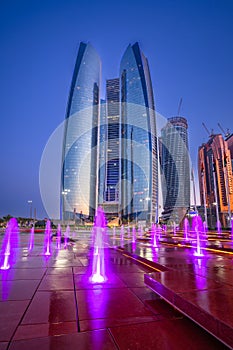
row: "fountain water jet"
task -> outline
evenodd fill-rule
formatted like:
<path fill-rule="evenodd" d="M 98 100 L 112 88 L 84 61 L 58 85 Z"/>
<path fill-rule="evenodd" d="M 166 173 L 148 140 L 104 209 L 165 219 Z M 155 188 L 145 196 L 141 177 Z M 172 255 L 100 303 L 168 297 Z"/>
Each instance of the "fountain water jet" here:
<path fill-rule="evenodd" d="M 219 219 L 216 224 L 217 226 L 217 233 L 220 235 L 222 232 L 221 227 L 221 223 Z"/>
<path fill-rule="evenodd" d="M 8 223 L 7 226 L 2 246 L 2 251 L 3 261 L 0 268 L 2 270 L 8 270 L 10 267 L 14 262 L 14 249 L 17 248 L 18 244 L 18 224 L 16 219 L 15 218 L 11 218 Z"/>
<path fill-rule="evenodd" d="M 152 243 L 154 247 L 157 247 L 157 236 L 156 227 L 154 223 L 152 223 L 151 230 L 151 237 Z"/>
<path fill-rule="evenodd" d="M 61 248 L 61 226 L 62 225 L 58 224 L 57 233 L 57 245 L 56 247 L 59 251 Z"/>
<path fill-rule="evenodd" d="M 45 250 L 44 255 L 46 256 L 50 256 L 51 254 L 51 224 L 50 220 L 47 220 L 46 225 L 45 231 L 44 246 L 44 252 Z"/>
<path fill-rule="evenodd" d="M 120 233 L 121 243 L 121 247 L 123 247 L 124 241 L 124 224 L 123 226 L 122 224 Z"/>
<path fill-rule="evenodd" d="M 31 228 L 30 237 L 29 245 L 28 250 L 28 251 L 32 251 L 34 246 L 34 224 Z"/>
<path fill-rule="evenodd" d="M 201 249 L 200 234 L 203 230 L 203 225 L 201 217 L 198 215 L 196 215 L 193 219 L 192 228 L 193 230 L 196 234 L 196 251 L 194 253 L 195 256 L 199 256 L 199 257 L 203 256 Z"/>
<path fill-rule="evenodd" d="M 97 208 L 97 213 L 95 219 L 95 223 L 93 229 L 93 241 L 94 247 L 93 251 L 92 272 L 90 279 L 92 283 L 102 283 L 106 281 L 107 280 L 105 272 L 105 264 L 104 245 L 105 231 L 106 223 L 104 213 L 101 207 Z"/>
<path fill-rule="evenodd" d="M 136 229 L 134 225 L 132 228 L 132 242 L 135 243 L 136 241 Z"/>
<path fill-rule="evenodd" d="M 184 221 L 184 237 L 186 241 L 188 240 L 189 228 L 189 223 L 187 218 L 185 218 Z"/>
<path fill-rule="evenodd" d="M 70 233 L 70 229 L 69 225 L 68 225 L 64 234 L 64 249 L 66 249 L 68 245 L 68 240 Z"/>

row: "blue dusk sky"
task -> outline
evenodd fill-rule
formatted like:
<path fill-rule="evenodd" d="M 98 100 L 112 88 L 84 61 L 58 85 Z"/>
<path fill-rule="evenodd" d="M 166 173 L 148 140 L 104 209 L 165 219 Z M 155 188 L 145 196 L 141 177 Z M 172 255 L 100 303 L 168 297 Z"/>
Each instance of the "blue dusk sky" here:
<path fill-rule="evenodd" d="M 138 41 L 149 62 L 157 111 L 165 117 L 170 117 L 177 114 L 179 99 L 184 98 L 180 113 L 187 118 L 189 126 L 189 143 L 191 158 L 196 169 L 198 146 L 208 140 L 208 135 L 202 126 L 203 121 L 209 129 L 219 132 L 217 122 L 232 132 L 233 86 L 233 0 L 212 1 L 208 0 L 159 0 L 98 1 L 82 0 L 1 0 L 0 5 L 0 113 L 1 117 L 0 144 L 1 167 L 0 174 L 0 215 L 29 216 L 28 200 L 32 200 L 38 217 L 43 218 L 46 214 L 40 197 L 39 182 L 39 169 L 41 156 L 46 143 L 52 133 L 64 119 L 69 90 L 76 56 L 80 41 L 90 41 L 101 57 L 103 80 L 118 76 L 120 60 L 128 44 Z"/>

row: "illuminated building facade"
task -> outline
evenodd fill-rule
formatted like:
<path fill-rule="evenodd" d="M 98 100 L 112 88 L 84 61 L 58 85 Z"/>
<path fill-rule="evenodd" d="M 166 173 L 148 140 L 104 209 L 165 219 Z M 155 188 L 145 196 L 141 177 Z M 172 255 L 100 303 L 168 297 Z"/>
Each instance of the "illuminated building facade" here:
<path fill-rule="evenodd" d="M 229 147 L 231 144 L 224 140 L 223 136 L 220 133 L 215 135 L 211 135 L 208 142 L 199 147 L 198 156 L 198 169 L 199 175 L 200 197 L 202 206 L 206 206 L 209 216 L 209 226 L 215 227 L 218 216 L 223 227 L 230 227 L 230 219 L 232 215 L 233 207 L 233 186 L 232 163 L 231 153 Z M 204 198 L 206 199 L 206 203 L 204 202 Z"/>
<path fill-rule="evenodd" d="M 120 66 L 121 94 L 121 192 L 121 213 L 123 219 L 135 219 L 139 218 L 143 220 L 154 221 L 155 217 L 158 191 L 157 178 L 158 173 L 157 158 L 157 146 L 154 99 L 151 80 L 148 63 L 146 58 L 140 49 L 137 42 L 133 45 L 129 45 L 122 58 Z"/>
<path fill-rule="evenodd" d="M 61 215 L 63 219 L 75 218 L 80 214 L 93 217 L 97 206 L 102 205 L 105 211 L 126 220 L 140 219 L 150 221 L 155 220 L 158 194 L 158 172 L 156 126 L 154 100 L 148 61 L 140 49 L 138 43 L 128 46 L 121 61 L 119 78 L 110 79 L 106 81 L 106 99 L 100 102 L 99 92 L 101 64 L 98 54 L 90 44 L 81 43 L 76 62 L 67 107 L 63 146 L 61 200 Z"/>
<path fill-rule="evenodd" d="M 97 203 L 97 191 L 96 187 L 97 179 L 98 149 L 97 145 L 98 135 L 99 113 L 99 92 L 101 64 L 99 56 L 93 47 L 89 44 L 81 43 L 79 49 L 76 61 L 68 100 L 65 123 L 63 147 L 61 192 L 61 215 L 63 219 L 73 219 L 76 213 L 93 217 Z"/>
<path fill-rule="evenodd" d="M 184 117 L 178 116 L 176 117 L 168 118 L 167 124 L 162 128 L 161 132 L 160 145 L 161 153 L 160 157 L 162 176 L 163 208 L 162 219 L 166 222 L 174 222 L 178 224 L 181 222 L 190 206 L 190 166 L 188 146 L 188 131 L 187 133 L 188 126 L 187 121 Z"/>

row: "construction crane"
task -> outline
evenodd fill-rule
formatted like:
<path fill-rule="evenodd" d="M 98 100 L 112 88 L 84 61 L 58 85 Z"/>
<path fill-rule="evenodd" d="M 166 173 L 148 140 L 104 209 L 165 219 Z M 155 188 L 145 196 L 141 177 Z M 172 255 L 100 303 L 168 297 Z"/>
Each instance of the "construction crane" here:
<path fill-rule="evenodd" d="M 208 134 L 209 137 L 211 137 L 211 133 L 210 132 L 206 126 L 204 122 L 202 122 L 202 125 Z"/>
<path fill-rule="evenodd" d="M 226 131 L 224 130 L 220 124 L 221 123 L 217 123 L 218 125 L 218 126 L 223 133 L 226 139 L 229 135 L 230 137 L 230 133 L 229 129 L 226 129 Z"/>
<path fill-rule="evenodd" d="M 177 116 L 179 116 L 181 108 L 182 102 L 182 98 L 181 96 L 178 108 Z"/>

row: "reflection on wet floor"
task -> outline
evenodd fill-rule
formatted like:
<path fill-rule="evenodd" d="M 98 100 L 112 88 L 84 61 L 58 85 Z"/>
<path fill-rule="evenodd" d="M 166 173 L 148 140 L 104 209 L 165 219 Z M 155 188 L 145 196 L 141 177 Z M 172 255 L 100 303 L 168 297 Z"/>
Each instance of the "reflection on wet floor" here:
<path fill-rule="evenodd" d="M 1 280 L 0 325 L 0 349 L 15 349 L 74 349 L 180 349 L 224 349 L 224 345 L 174 309 L 148 288 L 144 282 L 144 274 L 154 271 L 150 266 L 140 264 L 111 246 L 121 246 L 121 232 L 117 229 L 113 236 L 113 231 L 109 232 L 105 245 L 110 254 L 106 257 L 107 271 L 107 282 L 98 284 L 92 283 L 88 279 L 90 256 L 90 247 L 92 242 L 91 233 L 83 231 L 72 233 L 72 241 L 68 242 L 68 248 L 64 250 L 64 243 L 61 241 L 61 249 L 57 249 L 57 241 L 53 240 L 51 250 L 51 256 L 45 258 L 42 253 L 44 238 L 43 234 L 35 234 L 33 250 L 28 251 L 29 234 L 20 234 L 20 243 L 17 260 L 12 268 L 0 273 Z M 187 272 L 199 277 L 197 282 L 197 288 L 205 290 L 206 286 L 201 280 L 207 275 L 215 274 L 217 278 L 212 278 L 211 289 L 226 281 L 231 286 L 231 258 L 207 252 L 206 257 L 199 262 L 192 257 L 191 249 L 168 246 L 160 244 L 155 249 L 150 242 L 137 240 L 136 244 L 133 249 L 130 238 L 126 232 L 124 242 L 124 248 L 146 259 L 176 270 L 180 273 Z"/>

